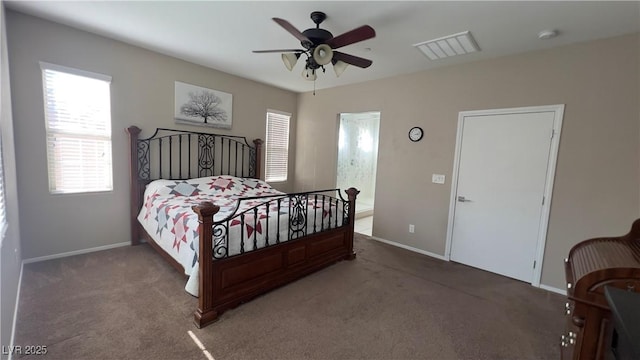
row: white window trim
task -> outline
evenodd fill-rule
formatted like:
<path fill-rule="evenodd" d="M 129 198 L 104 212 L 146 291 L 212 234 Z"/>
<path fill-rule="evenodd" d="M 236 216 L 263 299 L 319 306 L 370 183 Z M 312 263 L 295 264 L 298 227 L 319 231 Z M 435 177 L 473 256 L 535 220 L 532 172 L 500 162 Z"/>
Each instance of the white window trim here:
<path fill-rule="evenodd" d="M 4 147 L 5 140 L 4 142 L 2 138 L 3 133 L 4 132 L 0 131 L 0 172 L 1 192 L 0 196 L 2 196 L 1 207 L 0 211 L 3 212 L 3 216 L 0 220 L 0 250 L 4 244 L 4 240 L 9 226 L 7 208 L 7 196 L 5 177 L 6 170 L 4 164 L 4 158 L 5 154 Z"/>
<path fill-rule="evenodd" d="M 268 126 L 266 127 L 266 131 L 265 154 L 265 181 L 272 183 L 283 183 L 289 180 L 288 171 L 289 173 L 289 168 L 288 164 L 289 160 L 289 153 L 288 153 L 290 141 L 290 135 L 291 120 L 292 114 L 287 112 L 271 109 L 267 109 L 266 116 L 266 123 L 268 120 L 270 113 L 280 115 L 286 116 L 289 118 L 288 121 L 287 152 L 287 172 L 285 175 L 285 179 L 281 180 L 267 180 L 267 168 L 268 166 L 267 159 L 269 143 L 268 134 Z"/>
<path fill-rule="evenodd" d="M 107 75 L 78 69 L 68 67 L 50 63 L 39 61 L 41 70 L 51 70 L 55 71 L 64 72 L 80 76 L 92 78 L 110 83 L 112 82 L 112 77 Z"/>
<path fill-rule="evenodd" d="M 45 70 L 49 70 L 61 72 L 107 82 L 110 85 L 112 81 L 112 77 L 108 75 L 74 68 L 41 61 L 39 61 L 41 72 L 43 75 Z M 59 195 L 76 195 L 87 194 L 106 193 L 113 192 L 114 185 L 113 176 L 113 158 L 111 164 L 111 188 L 109 189 L 84 190 L 74 191 L 61 191 L 52 189 L 50 179 L 48 179 L 49 194 L 54 196 Z M 43 89 L 43 99 L 46 107 L 46 99 L 45 95 L 47 90 L 46 83 L 43 81 L 42 85 Z M 47 173 L 49 177 L 50 172 L 49 167 L 51 166 L 48 159 L 49 155 L 47 152 L 47 166 L 48 168 Z M 112 130 L 108 138 L 111 145 L 113 147 Z M 48 128 L 48 121 L 45 114 L 45 127 Z M 47 136 L 48 136 L 50 130 L 46 130 Z M 109 121 L 113 121 L 111 117 Z"/>

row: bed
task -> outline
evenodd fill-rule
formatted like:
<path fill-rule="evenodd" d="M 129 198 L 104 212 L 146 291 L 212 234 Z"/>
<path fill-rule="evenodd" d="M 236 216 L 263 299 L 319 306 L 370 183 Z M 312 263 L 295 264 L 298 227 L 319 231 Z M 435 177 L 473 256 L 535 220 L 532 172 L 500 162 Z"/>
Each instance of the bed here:
<path fill-rule="evenodd" d="M 126 128 L 130 141 L 131 233 L 132 246 L 146 241 L 187 278 L 185 290 L 198 298 L 198 306 L 194 313 L 194 322 L 199 329 L 217 320 L 221 313 L 266 292 L 344 259 L 354 260 L 353 242 L 356 198 L 359 191 L 353 187 L 344 191 L 333 189 L 295 193 L 282 193 L 259 179 L 262 141 L 256 138 L 251 146 L 245 137 L 159 128 L 148 138 L 140 138 L 141 129 L 134 126 Z"/>

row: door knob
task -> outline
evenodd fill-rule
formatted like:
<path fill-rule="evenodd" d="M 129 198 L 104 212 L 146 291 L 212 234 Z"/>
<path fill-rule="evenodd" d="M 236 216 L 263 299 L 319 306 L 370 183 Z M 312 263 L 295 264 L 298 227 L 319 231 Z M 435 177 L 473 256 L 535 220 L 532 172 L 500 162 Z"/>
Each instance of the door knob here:
<path fill-rule="evenodd" d="M 459 202 L 471 202 L 471 200 L 467 199 L 463 196 L 458 196 L 457 198 Z"/>

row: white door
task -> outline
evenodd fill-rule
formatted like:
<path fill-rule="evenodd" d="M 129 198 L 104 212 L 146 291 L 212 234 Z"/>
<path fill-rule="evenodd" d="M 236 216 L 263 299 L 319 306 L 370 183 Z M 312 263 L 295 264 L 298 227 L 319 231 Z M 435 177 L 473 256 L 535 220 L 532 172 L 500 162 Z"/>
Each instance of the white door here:
<path fill-rule="evenodd" d="M 550 158 L 555 111 L 528 112 L 485 114 L 459 117 L 461 122 L 457 178 L 457 190 L 452 201 L 454 213 L 451 234 L 451 260 L 527 282 L 532 282 L 542 221 L 543 202 Z"/>

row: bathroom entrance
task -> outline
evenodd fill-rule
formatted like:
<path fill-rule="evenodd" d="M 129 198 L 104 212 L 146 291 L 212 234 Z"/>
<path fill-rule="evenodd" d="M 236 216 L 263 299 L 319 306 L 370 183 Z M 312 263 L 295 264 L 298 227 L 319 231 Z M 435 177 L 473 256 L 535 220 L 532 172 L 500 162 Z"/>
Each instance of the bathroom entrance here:
<path fill-rule="evenodd" d="M 344 189 L 355 186 L 360 191 L 356 204 L 356 219 L 372 217 L 374 209 L 376 175 L 380 118 L 380 112 L 364 112 L 362 113 L 341 113 L 340 117 L 337 168 L 337 188 Z"/>

